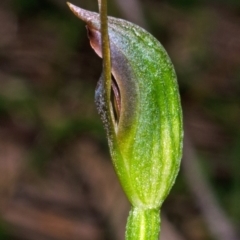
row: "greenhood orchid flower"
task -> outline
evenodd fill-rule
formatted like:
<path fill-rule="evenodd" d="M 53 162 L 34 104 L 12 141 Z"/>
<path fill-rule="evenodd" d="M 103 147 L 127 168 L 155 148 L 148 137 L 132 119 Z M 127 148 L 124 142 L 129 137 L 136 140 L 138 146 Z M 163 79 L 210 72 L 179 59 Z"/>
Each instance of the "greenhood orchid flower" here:
<path fill-rule="evenodd" d="M 126 239 L 131 240 L 143 239 L 154 240 L 158 239 L 160 224 L 160 207 L 167 196 L 175 181 L 179 168 L 182 152 L 183 129 L 182 122 L 182 114 L 176 75 L 171 60 L 161 44 L 145 30 L 127 21 L 108 16 L 108 33 L 110 45 L 111 67 L 111 89 L 108 95 L 104 83 L 104 75 L 100 79 L 96 89 L 95 98 L 96 104 L 107 133 L 110 151 L 114 167 L 123 188 L 132 206 L 127 224 Z M 99 14 L 85 10 L 73 5 L 69 4 L 70 9 L 81 19 L 86 22 L 91 46 L 100 57 L 102 57 L 102 39 L 101 24 Z"/>

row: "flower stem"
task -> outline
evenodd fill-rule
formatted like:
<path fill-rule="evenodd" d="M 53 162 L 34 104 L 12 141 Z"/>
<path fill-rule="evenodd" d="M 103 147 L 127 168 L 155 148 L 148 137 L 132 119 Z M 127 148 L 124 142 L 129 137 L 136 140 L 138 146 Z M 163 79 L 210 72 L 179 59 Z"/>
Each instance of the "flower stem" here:
<path fill-rule="evenodd" d="M 160 209 L 143 209 L 135 207 L 133 207 L 130 212 L 127 223 L 126 234 L 126 240 L 155 240 L 159 239 L 160 223 Z"/>
<path fill-rule="evenodd" d="M 103 66 L 104 87 L 104 88 L 106 92 L 106 98 L 108 99 L 105 99 L 107 103 L 110 103 L 111 83 L 111 64 L 110 51 L 110 47 L 108 33 L 108 29 L 107 10 L 107 0 L 99 0 L 99 6 L 100 18 L 101 26 L 102 46 Z"/>

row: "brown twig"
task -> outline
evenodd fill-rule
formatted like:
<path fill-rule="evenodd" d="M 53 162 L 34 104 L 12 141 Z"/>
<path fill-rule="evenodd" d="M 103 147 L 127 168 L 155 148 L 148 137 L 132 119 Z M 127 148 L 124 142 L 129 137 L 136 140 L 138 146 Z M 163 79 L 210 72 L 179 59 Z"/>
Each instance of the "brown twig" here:
<path fill-rule="evenodd" d="M 98 1 L 99 5 L 99 7 L 101 26 L 101 32 L 102 46 L 103 66 L 103 67 L 104 87 L 106 92 L 106 100 L 105 98 L 106 103 L 108 103 L 110 98 L 111 84 L 111 65 L 110 50 L 110 46 L 108 34 L 107 11 L 107 0 L 100 0 Z"/>
<path fill-rule="evenodd" d="M 188 136 L 185 135 L 184 150 L 184 154 L 182 164 L 185 178 L 186 177 L 189 188 L 195 197 L 196 201 L 201 209 L 202 215 L 204 218 L 208 228 L 214 238 L 220 240 L 238 240 L 239 238 L 231 222 L 226 215 L 223 210 L 219 205 L 215 197 L 211 188 L 205 179 L 200 169 L 201 169 L 199 165 L 196 152 Z"/>

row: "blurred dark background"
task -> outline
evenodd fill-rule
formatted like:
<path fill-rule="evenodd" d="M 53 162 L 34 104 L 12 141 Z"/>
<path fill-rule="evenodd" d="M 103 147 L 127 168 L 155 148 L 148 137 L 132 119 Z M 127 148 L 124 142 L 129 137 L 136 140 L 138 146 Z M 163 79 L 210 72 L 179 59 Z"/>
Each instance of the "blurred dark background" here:
<path fill-rule="evenodd" d="M 101 71 L 101 61 L 90 48 L 84 24 L 72 14 L 63 0 L 1 0 L 0 5 L 0 213 L 0 239 L 7 240 L 123 240 L 125 224 L 129 209 L 129 205 L 116 178 L 110 159 L 105 134 L 94 104 L 94 90 Z M 162 240 L 238 240 L 240 225 L 240 24 L 240 0 L 234 0 L 121 0 L 109 1 L 109 15 L 124 18 L 147 28 L 166 48 L 176 68 L 183 105 L 186 140 L 182 167 L 176 183 L 162 209 Z M 74 0 L 74 4 L 90 10 L 97 11 L 97 0 Z"/>

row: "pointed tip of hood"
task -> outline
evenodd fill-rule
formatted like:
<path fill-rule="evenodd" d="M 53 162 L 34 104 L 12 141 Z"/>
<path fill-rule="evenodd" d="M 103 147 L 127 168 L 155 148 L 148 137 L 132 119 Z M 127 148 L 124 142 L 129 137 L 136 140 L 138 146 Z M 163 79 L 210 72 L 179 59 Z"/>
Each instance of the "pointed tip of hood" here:
<path fill-rule="evenodd" d="M 77 6 L 69 2 L 67 2 L 67 4 L 72 12 L 79 18 L 85 22 L 86 22 L 88 26 L 99 30 L 100 28 L 100 23 L 99 14 L 91 11 L 88 11 Z"/>

